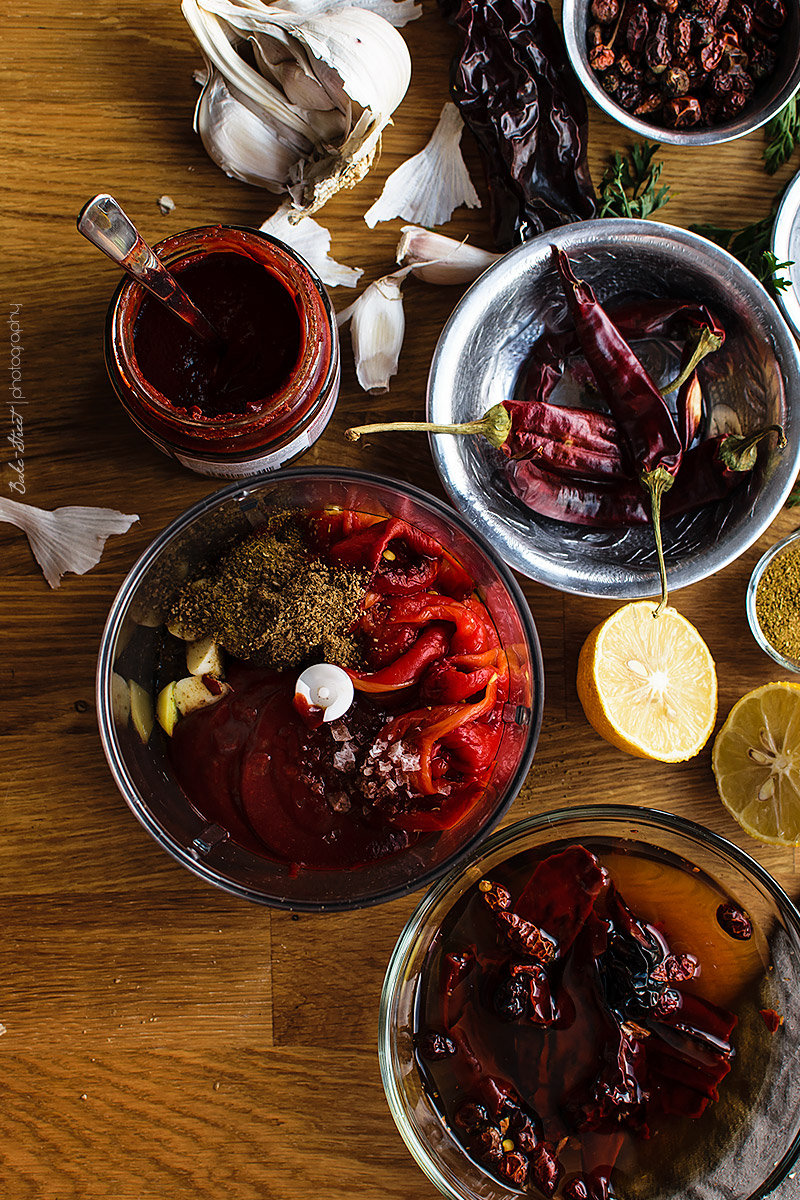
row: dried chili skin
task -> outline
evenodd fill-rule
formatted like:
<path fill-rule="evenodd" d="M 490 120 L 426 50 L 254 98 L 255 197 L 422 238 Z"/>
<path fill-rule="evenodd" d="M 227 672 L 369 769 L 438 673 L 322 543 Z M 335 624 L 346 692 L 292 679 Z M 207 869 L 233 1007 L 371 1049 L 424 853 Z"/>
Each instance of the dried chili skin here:
<path fill-rule="evenodd" d="M 596 215 L 596 202 L 587 164 L 587 112 L 585 99 L 573 71 L 548 0 L 463 0 L 457 14 L 450 0 L 438 0 L 445 17 L 452 17 L 463 36 L 451 73 L 451 93 L 467 126 L 475 137 L 484 163 L 490 195 L 494 241 L 503 251 L 543 231 Z"/>

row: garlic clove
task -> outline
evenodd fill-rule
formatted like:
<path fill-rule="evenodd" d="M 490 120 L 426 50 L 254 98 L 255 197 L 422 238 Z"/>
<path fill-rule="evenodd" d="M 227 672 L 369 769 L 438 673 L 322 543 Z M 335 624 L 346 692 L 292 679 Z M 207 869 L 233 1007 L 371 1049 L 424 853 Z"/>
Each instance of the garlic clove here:
<path fill-rule="evenodd" d="M 261 230 L 287 243 L 307 261 L 326 285 L 354 287 L 363 273 L 362 268 L 353 268 L 337 262 L 330 256 L 331 236 L 329 231 L 308 216 L 298 224 L 290 219 L 292 208 L 287 200 L 276 212 L 261 225 Z"/>
<path fill-rule="evenodd" d="M 196 38 L 205 57 L 222 75 L 229 89 L 239 91 L 238 99 L 263 108 L 263 121 L 272 118 L 312 143 L 315 141 L 314 131 L 301 112 L 291 105 L 280 90 L 245 61 L 236 49 L 236 43 L 243 38 L 236 33 L 231 36 L 209 0 L 182 0 L 182 12 Z M 221 3 L 219 7 L 238 9 Z"/>
<path fill-rule="evenodd" d="M 402 227 L 402 235 L 397 247 L 396 260 L 399 265 L 410 265 L 413 275 L 428 282 L 438 284 L 461 284 L 475 281 L 490 265 L 503 256 L 415 225 L 407 225 Z"/>
<path fill-rule="evenodd" d="M 464 127 L 459 111 L 452 102 L 447 102 L 442 109 L 439 121 L 431 138 L 423 150 L 406 161 L 389 176 L 380 197 L 363 216 L 366 223 L 371 229 L 379 222 L 390 220 L 399 216 L 424 226 L 440 225 L 449 220 L 456 207 L 463 205 L 472 208 L 481 206 L 461 153 L 460 142 Z"/>
<path fill-rule="evenodd" d="M 195 126 L 210 157 L 228 176 L 275 191 L 281 191 L 292 169 L 311 149 L 311 143 L 304 139 L 292 146 L 290 137 L 282 138 L 277 129 L 290 133 L 284 126 L 277 127 L 275 122 L 263 119 L 234 96 L 220 73 L 213 69 L 198 101 L 195 116 Z"/>
<path fill-rule="evenodd" d="M 389 380 L 397 371 L 404 336 L 405 322 L 401 286 L 411 268 L 405 268 L 371 283 L 356 301 L 336 316 L 340 328 L 349 320 L 355 363 L 357 380 L 363 389 L 374 394 L 386 393 L 389 389 Z"/>
<path fill-rule="evenodd" d="M 137 515 L 127 515 L 115 510 L 82 506 L 68 506 L 49 511 L 16 501 L 0 498 L 0 520 L 15 525 L 26 533 L 31 549 L 51 588 L 59 588 L 62 575 L 66 573 L 84 574 L 100 560 L 108 536 L 124 533 L 139 519 Z"/>

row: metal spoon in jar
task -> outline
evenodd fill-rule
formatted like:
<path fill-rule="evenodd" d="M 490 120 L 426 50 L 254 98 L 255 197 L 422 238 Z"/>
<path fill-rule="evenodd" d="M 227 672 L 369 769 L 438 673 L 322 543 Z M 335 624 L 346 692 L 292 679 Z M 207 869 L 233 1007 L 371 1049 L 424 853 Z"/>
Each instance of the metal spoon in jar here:
<path fill-rule="evenodd" d="M 196 335 L 203 340 L 220 348 L 224 347 L 224 339 L 193 302 L 143 238 L 117 201 L 109 194 L 100 194 L 85 204 L 77 219 L 77 229 L 88 240 L 151 292 L 156 298 L 190 326 Z"/>

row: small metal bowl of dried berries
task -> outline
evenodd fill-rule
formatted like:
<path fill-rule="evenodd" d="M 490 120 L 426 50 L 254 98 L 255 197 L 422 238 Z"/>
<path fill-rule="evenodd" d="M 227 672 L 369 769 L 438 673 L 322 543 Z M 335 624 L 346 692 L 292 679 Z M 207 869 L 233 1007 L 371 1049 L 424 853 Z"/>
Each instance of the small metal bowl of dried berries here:
<path fill-rule="evenodd" d="M 473 422 L 487 414 L 476 435 L 431 434 L 432 455 L 443 484 L 460 513 L 489 540 L 510 566 L 538 582 L 575 594 L 630 600 L 655 595 L 661 590 L 658 527 L 669 587 L 676 589 L 709 577 L 736 559 L 764 532 L 786 501 L 800 465 L 800 353 L 774 301 L 748 271 L 728 253 L 695 234 L 652 221 L 600 220 L 572 224 L 536 237 L 506 254 L 470 287 L 452 313 L 435 349 L 428 382 L 428 419 L 438 426 Z"/>
<path fill-rule="evenodd" d="M 303 911 L 346 910 L 394 898 L 433 881 L 483 841 L 515 798 L 530 766 L 543 714 L 543 671 L 538 639 L 528 604 L 514 578 L 487 543 L 444 504 L 411 486 L 360 472 L 320 468 L 270 473 L 224 489 L 186 511 L 157 538 L 132 569 L 112 606 L 102 640 L 97 673 L 98 718 L 103 745 L 116 784 L 135 816 L 160 845 L 201 879 L 252 901 Z"/>
<path fill-rule="evenodd" d="M 508 1200 L 510 1193 L 566 1200 L 608 1200 L 609 1196 L 654 1200 L 761 1200 L 789 1176 L 800 1150 L 800 1082 L 794 1065 L 800 1044 L 800 1018 L 795 1000 L 800 980 L 800 913 L 770 875 L 737 847 L 692 822 L 650 809 L 597 804 L 546 813 L 493 834 L 476 856 L 435 885 L 412 915 L 394 950 L 385 979 L 379 1015 L 379 1060 L 388 1103 L 399 1132 L 423 1173 L 451 1200 Z"/>
<path fill-rule="evenodd" d="M 800 88 L 800 8 L 791 0 L 563 0 L 563 29 L 570 60 L 584 87 L 601 109 L 642 137 L 677 145 L 697 146 L 728 142 L 755 130 L 772 118 Z"/>

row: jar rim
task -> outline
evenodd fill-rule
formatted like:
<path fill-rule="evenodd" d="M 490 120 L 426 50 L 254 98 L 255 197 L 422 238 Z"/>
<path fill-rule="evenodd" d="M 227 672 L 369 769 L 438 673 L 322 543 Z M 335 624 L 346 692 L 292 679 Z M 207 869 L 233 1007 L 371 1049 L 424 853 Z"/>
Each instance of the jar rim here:
<path fill-rule="evenodd" d="M 213 417 L 192 418 L 186 409 L 175 406 L 145 377 L 138 365 L 134 349 L 133 329 L 147 292 L 143 285 L 132 279 L 122 278 L 112 297 L 106 319 L 106 350 L 109 360 L 143 407 L 155 418 L 189 435 L 194 433 L 205 439 L 224 434 L 231 436 L 268 423 L 282 410 L 288 414 L 303 401 L 305 391 L 324 361 L 324 339 L 319 336 L 324 323 L 335 329 L 335 315 L 328 293 L 316 272 L 293 248 L 263 231 L 235 224 L 220 223 L 181 231 L 154 244 L 153 248 L 168 266 L 198 258 L 204 253 L 239 253 L 248 258 L 247 247 L 270 248 L 275 262 L 254 259 L 274 276 L 293 296 L 301 330 L 301 350 L 298 359 L 287 377 L 275 392 L 265 397 L 257 409 Z M 325 392 L 337 368 L 337 356 L 332 354 L 318 382 L 321 392 Z"/>

